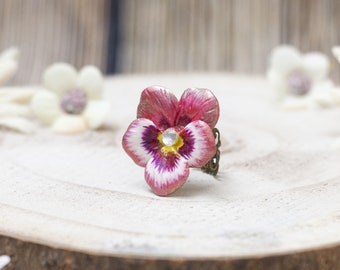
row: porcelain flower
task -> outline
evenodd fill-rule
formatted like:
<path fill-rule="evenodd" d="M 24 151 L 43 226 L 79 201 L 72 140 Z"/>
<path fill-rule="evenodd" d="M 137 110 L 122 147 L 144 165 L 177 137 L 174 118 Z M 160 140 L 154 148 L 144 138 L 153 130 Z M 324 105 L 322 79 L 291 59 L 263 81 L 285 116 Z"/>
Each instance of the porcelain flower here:
<path fill-rule="evenodd" d="M 217 122 L 219 117 L 219 105 L 217 99 L 210 90 L 205 89 L 191 88 L 186 90 L 178 101 L 176 97 L 165 88 L 157 86 L 152 86 L 147 88 L 142 92 L 140 101 L 137 111 L 137 119 L 131 123 L 123 137 L 122 143 L 124 149 L 134 162 L 140 166 L 145 167 L 145 179 L 153 191 L 160 196 L 165 196 L 175 191 L 185 183 L 189 175 L 189 167 L 199 168 L 203 166 L 213 157 L 216 152 L 215 139 L 212 130 Z"/>
<path fill-rule="evenodd" d="M 270 59 L 269 68 L 267 73 L 267 77 L 274 89 L 278 91 L 279 96 L 282 100 L 284 108 L 291 109 L 302 109 L 312 107 L 328 107 L 333 105 L 334 103 L 332 92 L 334 88 L 332 81 L 328 77 L 330 63 L 328 57 L 321 53 L 314 52 L 302 54 L 294 47 L 286 45 L 282 45 L 275 48 L 271 54 Z"/>
<path fill-rule="evenodd" d="M 87 129 L 95 129 L 101 126 L 105 120 L 109 109 L 109 104 L 102 99 L 103 78 L 100 71 L 95 66 L 86 66 L 78 72 L 71 65 L 64 63 L 56 63 L 47 68 L 43 75 L 44 90 L 40 91 L 34 96 L 31 104 L 33 113 L 43 124 L 52 125 L 53 130 L 59 133 L 75 133 L 84 131 Z"/>
<path fill-rule="evenodd" d="M 26 133 L 32 132 L 34 129 L 34 125 L 27 119 L 30 115 L 28 106 L 27 105 L 32 97 L 33 91 L 30 89 L 19 89 L 11 87 L 1 87 L 0 92 L 0 127 Z M 16 72 L 18 68 L 18 62 L 19 52 L 17 48 L 13 47 L 6 50 L 0 54 L 0 85 L 4 84 L 10 79 L 11 79 Z"/>
<path fill-rule="evenodd" d="M 0 270 L 3 269 L 4 269 L 4 267 L 10 263 L 10 257 L 6 255 L 1 255 L 0 258 Z"/>
<path fill-rule="evenodd" d="M 28 89 L 23 90 L 13 89 L 0 89 L 0 126 L 9 129 L 17 131 L 24 133 L 28 133 L 33 132 L 35 127 L 31 121 L 29 120 L 30 116 L 30 112 L 28 104 L 29 100 L 33 93 L 34 92 Z"/>
<path fill-rule="evenodd" d="M 18 68 L 18 64 L 19 52 L 18 48 L 12 47 L 0 53 L 0 85 L 2 85 L 6 83 L 9 79 L 11 79 L 16 72 Z"/>

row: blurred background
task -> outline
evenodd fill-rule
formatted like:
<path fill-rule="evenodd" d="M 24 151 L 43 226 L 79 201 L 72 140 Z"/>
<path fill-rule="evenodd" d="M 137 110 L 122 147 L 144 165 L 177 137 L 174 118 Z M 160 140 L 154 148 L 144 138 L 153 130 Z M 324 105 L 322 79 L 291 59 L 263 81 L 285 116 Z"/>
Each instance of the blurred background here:
<path fill-rule="evenodd" d="M 65 61 L 79 68 L 86 64 L 95 64 L 106 74 L 197 71 L 207 71 L 211 72 L 222 71 L 258 74 L 265 73 L 268 55 L 273 48 L 280 44 L 292 44 L 304 52 L 317 50 L 325 53 L 330 57 L 332 64 L 332 78 L 339 82 L 340 74 L 340 66 L 331 55 L 331 46 L 340 44 L 340 0 L 95 0 L 0 0 L 0 50 L 15 45 L 21 50 L 20 65 L 12 84 L 39 83 L 42 71 L 50 64 L 57 61 Z"/>

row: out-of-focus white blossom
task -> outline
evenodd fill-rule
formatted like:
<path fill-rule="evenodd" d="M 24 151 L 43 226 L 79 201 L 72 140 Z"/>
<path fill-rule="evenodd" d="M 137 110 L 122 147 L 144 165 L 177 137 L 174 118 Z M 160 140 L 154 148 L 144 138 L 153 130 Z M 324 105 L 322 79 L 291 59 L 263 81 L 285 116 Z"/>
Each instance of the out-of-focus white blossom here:
<path fill-rule="evenodd" d="M 282 45 L 275 48 L 270 55 L 269 67 L 267 73 L 267 77 L 273 88 L 277 91 L 279 99 L 282 103 L 283 108 L 288 109 L 301 109 L 325 107 L 329 107 L 335 105 L 335 99 L 333 94 L 334 90 L 334 83 L 328 78 L 330 64 L 327 56 L 318 52 L 312 52 L 304 54 L 300 53 L 296 48 L 286 45 Z"/>
<path fill-rule="evenodd" d="M 93 66 L 86 66 L 78 73 L 73 66 L 65 63 L 55 63 L 46 69 L 43 75 L 43 82 L 45 90 L 40 91 L 33 97 L 31 105 L 34 114 L 43 124 L 50 125 L 55 132 L 62 133 L 76 133 L 84 131 L 88 129 L 96 129 L 103 124 L 109 111 L 109 103 L 102 99 L 103 78 L 99 69 Z"/>

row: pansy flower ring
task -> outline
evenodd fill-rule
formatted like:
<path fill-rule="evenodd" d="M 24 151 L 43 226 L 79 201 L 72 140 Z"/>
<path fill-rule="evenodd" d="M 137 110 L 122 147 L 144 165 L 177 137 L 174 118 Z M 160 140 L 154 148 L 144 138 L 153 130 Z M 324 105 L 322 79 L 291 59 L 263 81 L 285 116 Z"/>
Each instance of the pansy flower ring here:
<path fill-rule="evenodd" d="M 185 90 L 179 101 L 168 89 L 158 86 L 152 86 L 143 90 L 137 110 L 137 119 L 132 122 L 125 133 L 122 140 L 123 148 L 136 164 L 145 168 L 145 179 L 151 188 L 157 195 L 164 196 L 171 194 L 182 186 L 188 178 L 189 174 L 189 168 L 200 168 L 209 173 L 215 175 L 217 171 L 210 171 L 211 163 L 218 166 L 215 160 L 219 158 L 218 146 L 220 142 L 215 142 L 219 134 L 215 126 L 219 117 L 219 105 L 217 99 L 209 89 L 191 88 Z"/>

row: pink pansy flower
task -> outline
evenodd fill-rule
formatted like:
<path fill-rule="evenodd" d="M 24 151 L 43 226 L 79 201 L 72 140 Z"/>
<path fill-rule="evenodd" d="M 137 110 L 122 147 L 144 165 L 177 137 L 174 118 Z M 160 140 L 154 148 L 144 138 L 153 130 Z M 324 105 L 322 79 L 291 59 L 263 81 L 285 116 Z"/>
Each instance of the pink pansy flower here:
<path fill-rule="evenodd" d="M 145 167 L 145 180 L 156 194 L 161 196 L 165 196 L 175 191 L 185 183 L 189 175 L 189 167 L 199 168 L 203 166 L 213 157 L 216 152 L 215 139 L 212 130 L 215 126 L 219 117 L 219 105 L 217 99 L 209 89 L 190 88 L 185 91 L 179 101 L 176 97 L 165 88 L 157 86 L 152 86 L 145 89 L 142 93 L 139 105 L 137 111 L 137 119 L 131 123 L 123 137 L 123 147 L 129 156 L 133 159 L 136 164 Z"/>

